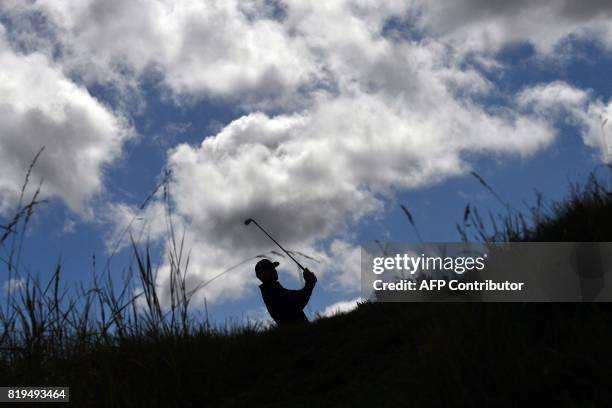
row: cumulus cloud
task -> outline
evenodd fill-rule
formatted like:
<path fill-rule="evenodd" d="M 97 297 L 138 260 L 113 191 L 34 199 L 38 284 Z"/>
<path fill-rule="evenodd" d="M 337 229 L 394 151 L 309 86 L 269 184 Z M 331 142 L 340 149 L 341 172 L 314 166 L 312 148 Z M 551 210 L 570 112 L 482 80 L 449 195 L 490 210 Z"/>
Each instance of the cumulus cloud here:
<path fill-rule="evenodd" d="M 334 303 L 328 306 L 321 312 L 321 316 L 330 317 L 338 314 L 347 313 L 357 308 L 358 304 L 364 300 L 361 298 L 356 298 L 351 300 L 341 301 Z"/>
<path fill-rule="evenodd" d="M 361 94 L 323 100 L 308 113 L 271 117 L 261 113 L 250 114 L 233 122 L 216 135 L 206 138 L 200 146 L 180 145 L 170 153 L 168 163 L 174 174 L 173 193 L 177 212 L 186 218 L 197 239 L 197 253 L 209 260 L 199 273 L 208 278 L 228 264 L 227 259 L 245 258 L 250 254 L 263 251 L 269 244 L 258 231 L 245 230 L 242 220 L 252 217 L 260 221 L 290 246 L 297 246 L 306 253 L 331 250 L 329 256 L 342 258 L 355 251 L 340 244 L 323 249 L 316 244 L 329 236 L 345 234 L 348 226 L 383 209 L 384 196 L 390 197 L 396 189 L 416 188 L 464 172 L 470 165 L 462 159 L 465 153 L 504 153 L 529 155 L 554 140 L 554 132 L 548 124 L 536 118 L 517 116 L 507 112 L 503 115 L 493 116 L 470 104 L 460 104 L 449 97 L 438 100 L 436 113 L 414 112 L 399 104 L 394 105 L 379 95 Z M 358 286 L 358 263 L 347 262 L 344 267 L 354 267 L 332 277 L 335 285 L 348 288 Z M 227 285 L 220 284 L 215 287 L 226 295 L 244 288 L 239 279 L 227 278 Z"/>
<path fill-rule="evenodd" d="M 113 253 L 124 248 L 131 246 L 131 237 L 138 244 L 143 244 L 147 242 L 155 242 L 161 240 L 168 235 L 168 215 L 164 203 L 159 200 L 153 200 L 144 207 L 137 207 L 123 203 L 113 202 L 107 204 L 102 212 L 100 216 L 100 221 L 113 227 L 105 238 L 106 249 L 108 253 Z"/>
<path fill-rule="evenodd" d="M 510 43 L 525 42 L 533 44 L 539 52 L 551 53 L 557 44 L 571 36 L 597 39 L 607 46 L 612 48 L 612 32 L 609 27 L 612 16 L 612 4 L 604 0 L 590 0 L 577 2 L 570 0 L 552 0 L 536 1 L 522 0 L 509 2 L 501 0 L 444 0 L 433 2 L 419 1 L 422 19 L 421 24 L 423 28 L 440 36 L 457 47 L 467 52 L 480 51 L 496 51 Z"/>
<path fill-rule="evenodd" d="M 477 102 L 477 96 L 486 94 L 494 88 L 479 72 L 463 64 L 460 55 L 433 38 L 423 42 L 399 41 L 381 35 L 387 11 L 393 9 L 393 2 L 386 3 L 374 13 L 368 13 L 368 3 L 336 2 L 328 9 L 294 1 L 288 7 L 286 25 L 301 35 L 334 82 L 332 89 L 316 89 L 307 107 L 298 111 L 273 115 L 261 112 L 250 113 L 230 123 L 216 134 L 207 136 L 199 146 L 183 144 L 169 151 L 168 164 L 174 173 L 172 189 L 177 212 L 192 229 L 194 254 L 191 272 L 205 282 L 233 264 L 270 248 L 269 241 L 258 232 L 244 227 L 242 221 L 249 216 L 259 220 L 288 246 L 314 256 L 321 262 L 315 265 L 327 287 L 354 290 L 359 286 L 359 263 L 352 261 L 358 252 L 348 235 L 349 228 L 364 217 L 383 211 L 385 200 L 399 190 L 428 185 L 465 172 L 471 166 L 464 158 L 471 154 L 503 154 L 529 156 L 553 142 L 556 132 L 551 115 L 541 109 L 547 96 L 536 88 L 509 99 L 507 106 L 490 111 Z M 252 276 L 252 266 L 244 265 L 200 293 L 210 299 L 238 297 L 255 286 Z M 562 94 L 548 98 L 578 113 L 588 109 L 589 93 L 563 90 Z M 348 28 L 340 35 L 336 26 Z M 163 288 L 165 278 L 163 272 L 159 277 Z M 539 100 L 537 108 L 530 99 Z"/>
<path fill-rule="evenodd" d="M 25 5 L 15 1 L 10 7 L 15 20 L 34 13 L 42 15 L 54 34 L 55 42 L 62 50 L 60 60 L 68 71 L 76 73 L 87 82 L 95 82 L 122 87 L 137 87 L 139 79 L 147 75 L 161 75 L 163 82 L 171 91 L 174 97 L 203 97 L 212 96 L 232 99 L 247 98 L 254 102 L 281 98 L 285 91 L 294 91 L 302 84 L 315 79 L 319 72 L 313 60 L 307 57 L 299 39 L 289 35 L 277 16 L 282 10 L 274 8 L 270 1 L 258 0 L 239 1 L 235 0 L 201 1 L 194 0 L 170 1 L 74 0 L 64 1 L 41 0 Z"/>
<path fill-rule="evenodd" d="M 186 0 L 176 1 L 160 0 L 128 2 L 119 0 L 39 0 L 31 2 L 7 0 L 0 7 L 0 12 L 16 25 L 29 26 L 27 30 L 15 30 L 14 40 L 27 48 L 43 48 L 68 70 L 88 82 L 98 82 L 123 87 L 137 87 L 144 75 L 159 75 L 173 96 L 225 98 L 248 105 L 303 107 L 314 89 L 350 85 L 354 78 L 346 74 L 356 69 L 370 73 L 373 85 L 380 81 L 404 79 L 407 73 L 397 65 L 386 63 L 382 56 L 392 51 L 385 39 L 385 31 L 391 21 L 400 21 L 396 28 L 404 33 L 417 33 L 414 38 L 436 47 L 435 40 L 460 52 L 493 52 L 512 42 L 529 42 L 542 52 L 550 53 L 558 43 L 571 37 L 595 38 L 612 47 L 612 8 L 607 0 L 590 0 L 578 2 L 570 0 L 519 1 L 485 0 L 400 1 L 338 0 L 326 2 L 325 6 L 302 0 Z"/>
<path fill-rule="evenodd" d="M 611 159 L 612 151 L 610 147 L 610 128 L 608 122 L 612 121 L 612 101 L 605 102 L 592 96 L 592 92 L 574 87 L 562 81 L 557 81 L 547 84 L 541 84 L 524 90 L 517 96 L 519 108 L 530 110 L 539 116 L 546 119 L 552 124 L 565 122 L 578 128 L 585 144 L 594 148 L 602 154 L 602 160 L 607 161 Z"/>
<path fill-rule="evenodd" d="M 44 55 L 37 52 L 22 54 L 13 50 L 6 40 L 4 28 L 0 25 L 0 161 L 1 165 L 0 180 L 0 212 L 4 212 L 16 203 L 25 174 L 36 153 L 44 146 L 45 150 L 33 171 L 33 184 L 37 184 L 38 180 L 44 179 L 42 197 L 60 197 L 74 211 L 86 216 L 90 214 L 89 200 L 103 189 L 103 169 L 120 155 L 123 142 L 131 135 L 129 126 L 124 119 L 92 97 L 86 89 L 75 84 L 63 74 L 61 68 L 57 66 Z"/>
<path fill-rule="evenodd" d="M 97 83 L 137 88 L 142 80 L 153 74 L 176 101 L 205 98 L 242 107 L 244 114 L 214 134 L 204 135 L 201 145 L 179 144 L 168 152 L 168 166 L 172 171 L 172 201 L 177 219 L 189 226 L 192 285 L 207 281 L 242 261 L 273 248 L 261 233 L 243 225 L 244 218 L 253 217 L 264 224 L 290 248 L 318 259 L 308 265 L 318 269 L 324 285 L 349 291 L 358 287 L 358 253 L 349 229 L 365 217 L 384 211 L 385 200 L 397 191 L 429 185 L 466 172 L 474 154 L 531 156 L 555 140 L 560 112 L 570 112 L 586 143 L 595 147 L 596 118 L 609 113 L 611 108 L 588 92 L 560 83 L 542 84 L 515 95 L 503 95 L 501 106 L 485 106 L 482 99 L 500 91 L 464 57 L 472 53 L 490 66 L 497 66 L 491 54 L 512 42 L 529 42 L 545 54 L 570 36 L 589 36 L 610 44 L 610 7 L 607 2 L 589 1 L 578 7 L 565 0 L 504 2 L 468 0 L 432 2 L 410 1 L 333 0 L 324 4 L 303 0 L 196 1 L 42 0 L 25 3 L 9 0 L 9 18 L 16 24 L 31 12 L 43 16 L 53 44 L 27 56 L 45 62 L 54 85 L 69 87 L 97 113 L 95 140 L 103 140 L 107 156 L 115 157 L 123 139 L 106 135 L 122 135 L 117 117 L 88 96 L 86 90 L 70 83 L 65 75 L 76 76 L 86 84 Z M 243 264 L 198 293 L 209 300 L 239 297 L 255 285 L 251 265 Z M 87 168 L 78 174 L 94 175 L 91 189 L 60 190 L 73 208 L 100 188 L 98 173 Z M 136 214 L 132 208 L 119 205 L 113 211 L 122 226 Z M 15 35 L 12 41 L 37 47 L 31 33 L 25 36 Z M 159 282 L 162 291 L 167 287 L 168 265 L 160 269 Z M 296 275 L 285 258 L 284 272 Z M 87 160 L 98 170 L 105 162 Z M 161 235 L 161 227 L 152 227 L 152 235 Z M 394 34 L 388 31 L 392 21 L 398 28 Z M 149 216 L 160 222 L 154 210 Z"/>
<path fill-rule="evenodd" d="M 360 290 L 361 280 L 361 247 L 342 240 L 333 240 L 329 247 L 329 257 L 326 259 L 325 268 L 331 271 L 332 276 L 330 288 L 344 291 L 356 291 Z"/>

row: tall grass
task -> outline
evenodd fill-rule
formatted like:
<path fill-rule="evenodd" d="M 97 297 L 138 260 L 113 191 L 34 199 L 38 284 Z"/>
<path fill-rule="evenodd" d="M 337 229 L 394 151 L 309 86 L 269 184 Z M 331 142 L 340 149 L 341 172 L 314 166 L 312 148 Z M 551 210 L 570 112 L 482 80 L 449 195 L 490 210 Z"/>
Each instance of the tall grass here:
<path fill-rule="evenodd" d="M 0 308 L 0 372 L 27 373 L 28 378 L 43 380 L 46 364 L 57 359 L 71 359 L 102 347 L 113 347 L 128 343 L 154 341 L 165 339 L 184 339 L 195 336 L 211 336 L 236 330 L 237 326 L 227 325 L 220 329 L 211 325 L 206 311 L 205 319 L 195 320 L 189 310 L 192 298 L 204 284 L 192 289 L 188 288 L 189 253 L 185 245 L 185 233 L 177 234 L 173 223 L 169 187 L 170 174 L 166 173 L 163 179 L 139 208 L 143 211 L 155 195 L 161 195 L 165 208 L 167 238 L 164 246 L 169 273 L 169 292 L 167 301 L 161 300 L 157 280 L 160 264 L 153 261 L 150 242 L 142 244 L 135 240 L 130 231 L 131 224 L 121 233 L 120 240 L 129 235 L 132 260 L 120 283 L 116 281 L 109 262 L 119 248 L 118 242 L 114 245 L 101 273 L 97 271 L 95 255 L 92 259 L 92 279 L 89 285 L 68 286 L 62 279 L 62 264 L 58 262 L 48 279 L 30 273 L 21 262 L 21 254 L 24 238 L 35 207 L 45 202 L 39 198 L 42 182 L 27 201 L 26 196 L 27 186 L 42 149 L 32 162 L 26 175 L 17 208 L 7 225 L 0 225 L 0 246 L 5 255 L 0 260 L 8 275 L 5 301 Z M 240 330 L 259 330 L 257 323 L 247 322 Z"/>
<path fill-rule="evenodd" d="M 547 201 L 541 192 L 535 191 L 535 200 L 532 204 L 524 203 L 525 208 L 521 210 L 511 205 L 498 194 L 494 188 L 487 183 L 485 179 L 475 172 L 470 173 L 502 206 L 503 212 L 495 214 L 489 209 L 484 216 L 477 207 L 470 203 L 465 206 L 461 222 L 455 225 L 462 242 L 583 242 L 587 241 L 604 242 L 611 240 L 612 222 L 610 215 L 612 208 L 612 193 L 602 178 L 592 171 L 584 183 L 570 183 L 568 196 L 559 201 Z M 416 221 L 403 203 L 401 207 L 420 242 L 422 242 Z M 612 174 L 612 166 L 602 166 L 608 171 Z"/>
<path fill-rule="evenodd" d="M 560 201 L 547 201 L 540 192 L 535 192 L 535 202 L 531 204 L 525 204 L 525 210 L 519 210 L 505 204 L 506 212 L 494 217 L 489 210 L 488 215 L 488 222 L 484 221 L 476 207 L 466 206 L 462 225 L 457 226 L 463 240 L 468 239 L 471 230 L 473 239 L 488 242 L 583 242 L 587 241 L 604 242 L 610 240 L 610 231 L 612 231 L 612 218 L 610 214 L 612 207 L 612 196 L 604 181 L 593 171 L 589 175 L 583 185 L 578 182 L 570 183 L 568 195 Z M 612 168 L 605 167 L 609 172 Z"/>

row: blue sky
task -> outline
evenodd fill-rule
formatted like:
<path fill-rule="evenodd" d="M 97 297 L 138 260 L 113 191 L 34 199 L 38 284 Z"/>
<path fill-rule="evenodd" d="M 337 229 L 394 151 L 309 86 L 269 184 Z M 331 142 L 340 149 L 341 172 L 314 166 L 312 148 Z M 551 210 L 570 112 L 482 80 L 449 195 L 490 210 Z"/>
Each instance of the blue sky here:
<path fill-rule="evenodd" d="M 33 273 L 48 274 L 60 258 L 67 282 L 90 281 L 93 253 L 101 266 L 126 224 L 135 217 L 134 234 L 144 225 L 156 248 L 161 270 L 158 282 L 162 298 L 167 285 L 162 201 L 154 198 L 144 212 L 137 210 L 168 168 L 172 170 L 171 193 L 175 223 L 186 231 L 193 258 L 190 268 L 194 286 L 244 259 L 275 248 L 259 232 L 241 225 L 245 217 L 254 217 L 289 247 L 310 254 L 321 262 L 308 264 L 321 277 L 308 312 L 323 311 L 335 303 L 355 300 L 359 294 L 358 245 L 370 240 L 413 241 L 417 238 L 398 204 L 408 206 L 425 241 L 453 241 L 459 238 L 455 228 L 467 203 L 495 212 L 503 209 L 469 173 L 474 169 L 506 200 L 519 209 L 533 200 L 535 188 L 550 200 L 566 195 L 569 181 L 581 181 L 606 160 L 604 119 L 611 115 L 612 7 L 587 0 L 580 8 L 564 0 L 507 3 L 472 0 L 427 2 L 337 0 L 324 7 L 300 1 L 148 1 L 137 6 L 118 1 L 47 1 L 9 1 L 0 6 L 0 188 L 0 214 L 9 217 L 29 162 L 41 145 L 46 147 L 32 179 L 44 178 L 43 195 L 51 201 L 38 211 L 28 231 L 22 264 Z M 214 319 L 265 317 L 251 263 L 214 282 L 194 296 L 194 308 L 199 311 L 205 298 Z M 119 277 L 130 261 L 125 246 L 112 260 L 111 271 Z M 298 287 L 295 268 L 282 259 L 281 280 L 289 287 Z"/>

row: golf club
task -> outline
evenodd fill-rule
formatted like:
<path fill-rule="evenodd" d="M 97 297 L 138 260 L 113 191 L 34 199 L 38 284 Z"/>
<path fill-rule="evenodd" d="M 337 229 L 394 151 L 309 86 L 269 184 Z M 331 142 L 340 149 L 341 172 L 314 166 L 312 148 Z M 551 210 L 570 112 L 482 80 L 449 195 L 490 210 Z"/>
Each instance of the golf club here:
<path fill-rule="evenodd" d="M 253 223 L 265 234 L 285 253 L 297 264 L 297 266 L 303 270 L 307 269 L 301 265 L 289 252 L 284 249 L 281 245 L 252 218 L 251 218 L 244 220 L 244 224 L 247 226 L 252 223 Z"/>

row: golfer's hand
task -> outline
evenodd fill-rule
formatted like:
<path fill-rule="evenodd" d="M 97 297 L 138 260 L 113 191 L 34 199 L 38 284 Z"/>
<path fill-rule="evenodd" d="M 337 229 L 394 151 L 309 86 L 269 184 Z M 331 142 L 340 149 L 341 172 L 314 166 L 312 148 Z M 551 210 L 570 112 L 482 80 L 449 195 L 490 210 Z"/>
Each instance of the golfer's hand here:
<path fill-rule="evenodd" d="M 306 267 L 303 272 L 303 276 L 306 283 L 313 283 L 317 282 L 317 278 L 316 278 L 315 274 L 308 269 Z"/>

